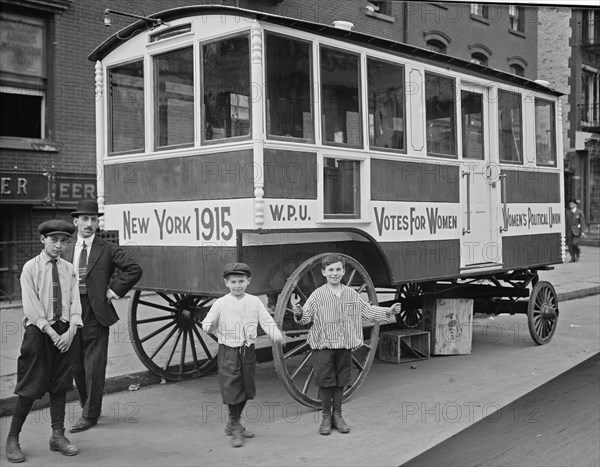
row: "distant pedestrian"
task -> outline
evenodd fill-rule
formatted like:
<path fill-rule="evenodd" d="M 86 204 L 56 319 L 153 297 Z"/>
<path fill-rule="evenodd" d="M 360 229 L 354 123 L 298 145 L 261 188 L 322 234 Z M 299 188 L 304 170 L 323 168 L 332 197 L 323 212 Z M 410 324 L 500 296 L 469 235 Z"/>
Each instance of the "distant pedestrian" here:
<path fill-rule="evenodd" d="M 374 306 L 365 302 L 355 290 L 342 284 L 345 271 L 345 261 L 343 256 L 331 253 L 322 259 L 322 274 L 326 279 L 327 283 L 313 291 L 303 306 L 296 304 L 293 308 L 295 321 L 302 325 L 314 322 L 308 333 L 307 341 L 313 351 L 313 365 L 315 382 L 319 387 L 319 392 L 322 403 L 322 422 L 319 428 L 319 434 L 329 435 L 333 427 L 341 433 L 347 433 L 351 430 L 342 417 L 343 388 L 351 385 L 352 350 L 363 346 L 363 334 L 362 319 L 384 320 L 400 312 L 400 304 L 397 303 L 388 308 Z"/>
<path fill-rule="evenodd" d="M 254 398 L 256 392 L 255 383 L 255 343 L 259 324 L 273 342 L 283 344 L 286 340 L 263 303 L 258 297 L 244 293 L 251 280 L 251 269 L 247 264 L 238 262 L 225 265 L 223 275 L 225 284 L 230 293 L 216 300 L 202 323 L 203 329 L 207 332 L 216 334 L 219 343 L 218 358 L 218 377 L 223 403 L 228 405 L 229 416 L 224 433 L 232 436 L 231 443 L 232 447 L 241 447 L 244 443 L 244 438 L 251 438 L 255 435 L 243 427 L 240 422 L 241 415 L 247 401 Z"/>
<path fill-rule="evenodd" d="M 73 379 L 72 356 L 72 344 L 78 328 L 82 326 L 81 310 L 75 269 L 69 262 L 61 258 L 61 253 L 75 229 L 73 225 L 61 220 L 49 220 L 39 225 L 38 229 L 43 247 L 42 252 L 24 265 L 20 279 L 23 306 L 25 331 L 17 366 L 17 381 L 15 392 L 18 396 L 6 444 L 6 455 L 9 462 L 18 463 L 26 460 L 20 447 L 19 436 L 23 425 L 35 399 L 41 398 L 47 391 L 50 395 L 50 410 L 52 434 L 50 441 L 50 450 L 60 452 L 64 455 L 71 456 L 78 454 L 78 450 L 64 435 L 64 425 L 66 401 L 66 393 L 72 386 Z"/>
<path fill-rule="evenodd" d="M 580 249 L 579 244 L 581 237 L 585 237 L 586 224 L 583 212 L 579 209 L 577 200 L 574 199 L 569 202 L 569 209 L 566 213 L 566 242 L 571 257 L 570 262 L 575 262 L 579 261 L 580 253 Z"/>
<path fill-rule="evenodd" d="M 98 212 L 98 205 L 96 201 L 88 199 L 79 202 L 76 211 L 70 213 L 77 231 L 65 255 L 66 259 L 72 262 L 78 273 L 78 282 L 84 327 L 73 342 L 74 360 L 74 377 L 82 409 L 82 416 L 69 428 L 72 433 L 84 431 L 96 425 L 101 412 L 108 355 L 109 327 L 117 322 L 119 318 L 112 301 L 124 297 L 142 276 L 142 269 L 134 259 L 115 243 L 106 241 L 96 235 L 99 223 L 99 217 L 104 214 Z"/>

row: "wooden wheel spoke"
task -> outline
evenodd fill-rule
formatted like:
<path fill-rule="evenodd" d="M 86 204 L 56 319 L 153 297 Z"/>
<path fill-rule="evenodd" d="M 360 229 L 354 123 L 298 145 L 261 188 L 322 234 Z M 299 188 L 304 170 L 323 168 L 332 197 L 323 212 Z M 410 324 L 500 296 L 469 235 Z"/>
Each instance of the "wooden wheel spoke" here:
<path fill-rule="evenodd" d="M 177 312 L 177 310 L 166 306 L 150 302 L 143 300 L 139 300 L 139 304 L 148 306 L 152 308 L 158 309 L 172 313 L 172 314 Z"/>
<path fill-rule="evenodd" d="M 315 289 L 319 287 L 319 285 L 317 281 L 313 270 L 310 270 L 308 274 L 310 278 L 313 285 L 314 290 Z"/>
<path fill-rule="evenodd" d="M 157 292 L 157 296 L 158 295 L 164 299 L 168 304 L 174 307 L 176 304 L 176 302 L 170 297 L 165 293 L 161 292 Z"/>
<path fill-rule="evenodd" d="M 207 356 L 207 358 L 212 359 L 213 357 L 204 340 L 201 336 L 196 326 L 192 328 L 195 335 L 196 333 L 197 338 L 201 345 L 204 351 Z"/>
<path fill-rule="evenodd" d="M 360 363 L 356 357 L 352 356 L 352 360 L 355 366 L 359 368 L 361 372 L 364 371 L 365 367 Z"/>
<path fill-rule="evenodd" d="M 187 346 L 187 336 L 188 334 L 186 329 L 182 334 L 182 343 L 180 361 L 180 375 L 183 375 L 185 361 Z"/>
<path fill-rule="evenodd" d="M 175 333 L 177 329 L 175 326 L 169 333 L 161 342 L 156 348 L 152 355 L 150 356 L 150 360 L 153 360 L 160 351 Z"/>
<path fill-rule="evenodd" d="M 311 357 L 312 353 L 310 353 L 305 356 L 296 369 L 291 376 L 292 381 L 293 380 L 303 368 Z"/>
<path fill-rule="evenodd" d="M 303 302 L 307 302 L 306 301 L 308 297 L 305 294 L 299 287 L 296 283 L 295 289 L 294 287 L 294 292 L 300 296 Z"/>
<path fill-rule="evenodd" d="M 177 345 L 180 339 L 183 332 L 183 329 L 179 329 L 179 331 L 173 344 L 170 351 L 169 356 L 163 368 L 166 371 L 170 364 L 176 350 Z"/>
<path fill-rule="evenodd" d="M 354 278 L 356 273 L 356 269 L 353 269 L 349 277 L 346 285 L 349 287 L 350 287 L 352 282 Z"/>
<path fill-rule="evenodd" d="M 541 345 L 550 341 L 556 329 L 556 325 L 559 311 L 556 293 L 551 284 L 545 281 L 539 281 L 534 284 L 529 300 L 527 313 L 528 317 L 528 324 L 531 336 L 535 343 Z"/>
<path fill-rule="evenodd" d="M 166 320 L 173 320 L 173 316 L 162 316 L 160 317 L 150 318 L 138 320 L 135 324 L 144 324 L 161 321 Z"/>
<path fill-rule="evenodd" d="M 145 336 L 144 338 L 140 339 L 140 342 L 143 343 L 150 339 L 151 338 L 161 333 L 170 327 L 175 325 L 177 321 L 173 320 L 169 323 L 160 328 Z"/>
<path fill-rule="evenodd" d="M 308 348 L 309 348 L 309 346 L 307 342 L 303 342 L 305 343 L 300 344 L 284 354 L 284 358 L 287 359 L 297 354 L 302 352 Z"/>
<path fill-rule="evenodd" d="M 308 376 L 307 377 L 302 389 L 302 393 L 305 394 L 307 393 L 314 374 L 314 366 L 310 371 Z"/>
<path fill-rule="evenodd" d="M 199 364 L 197 356 L 197 352 L 195 347 L 194 336 L 192 329 L 188 329 L 189 338 L 192 355 L 194 363 L 194 368 L 197 369 L 199 368 Z"/>

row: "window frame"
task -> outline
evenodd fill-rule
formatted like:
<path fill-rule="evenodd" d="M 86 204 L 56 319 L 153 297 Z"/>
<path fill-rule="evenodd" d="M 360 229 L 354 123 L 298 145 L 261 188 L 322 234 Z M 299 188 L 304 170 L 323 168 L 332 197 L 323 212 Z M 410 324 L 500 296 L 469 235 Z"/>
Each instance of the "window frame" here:
<path fill-rule="evenodd" d="M 525 11 L 523 7 L 518 5 L 509 5 L 508 9 L 509 11 L 509 30 L 512 32 L 516 32 L 521 34 L 525 34 L 525 29 L 524 25 L 525 21 Z"/>
<path fill-rule="evenodd" d="M 253 105 L 251 93 L 252 79 L 252 47 L 250 30 L 244 30 L 240 32 L 236 32 L 222 36 L 209 38 L 198 43 L 198 66 L 196 70 L 199 74 L 198 78 L 200 85 L 200 97 L 199 101 L 201 118 L 200 137 L 200 145 L 205 147 L 217 144 L 223 144 L 251 140 L 253 131 Z M 206 123 L 205 88 L 204 65 L 204 48 L 206 45 L 245 36 L 248 42 L 248 74 L 249 86 L 248 90 L 250 94 L 248 95 L 249 129 L 249 134 L 215 139 L 206 139 L 205 135 Z"/>
<path fill-rule="evenodd" d="M 368 213 L 368 202 L 370 202 L 370 197 L 367 192 L 366 181 L 367 177 L 366 170 L 367 157 L 349 156 L 345 154 L 341 154 L 330 151 L 325 154 L 320 158 L 321 162 L 320 167 L 320 175 L 323 182 L 319 184 L 321 193 L 319 205 L 320 217 L 322 223 L 359 222 L 369 222 L 369 219 L 365 219 Z M 356 173 L 358 180 L 354 190 L 354 197 L 353 204 L 358 213 L 348 215 L 343 213 L 333 214 L 328 214 L 325 212 L 326 208 L 325 172 L 327 159 L 331 159 L 340 161 L 356 163 Z"/>
<path fill-rule="evenodd" d="M 556 103 L 553 101 L 545 98 L 535 97 L 534 100 L 534 125 L 535 141 L 536 161 L 536 165 L 542 167 L 556 167 L 558 162 L 557 145 L 556 138 L 557 134 L 556 121 Z M 538 151 L 537 112 L 538 102 L 542 102 L 550 105 L 550 130 L 552 134 L 550 150 L 551 148 L 553 159 L 553 163 L 541 163 L 539 157 Z"/>
<path fill-rule="evenodd" d="M 425 104 L 424 109 L 424 120 L 425 118 L 424 137 L 427 157 L 437 157 L 454 160 L 458 159 L 458 120 L 459 118 L 457 114 L 457 77 L 453 75 L 447 74 L 445 75 L 435 71 L 425 70 L 423 81 L 424 85 L 424 100 Z M 453 154 L 446 154 L 431 151 L 430 147 L 428 126 L 427 105 L 427 77 L 428 75 L 454 82 L 454 84 L 452 88 L 454 92 L 454 98 L 452 107 L 453 111 L 452 115 L 453 121 Z"/>
<path fill-rule="evenodd" d="M 524 103 L 523 94 L 517 91 L 509 90 L 500 88 L 498 89 L 497 104 L 497 113 L 496 117 L 497 121 L 498 141 L 497 140 L 498 145 L 497 149 L 498 153 L 498 159 L 501 164 L 507 164 L 524 165 L 524 148 L 525 144 L 524 137 Z M 500 93 L 510 94 L 519 96 L 520 124 L 520 144 L 519 148 L 520 156 L 520 160 L 503 159 L 503 153 L 501 150 L 501 136 L 500 132 L 502 131 L 500 115 Z"/>

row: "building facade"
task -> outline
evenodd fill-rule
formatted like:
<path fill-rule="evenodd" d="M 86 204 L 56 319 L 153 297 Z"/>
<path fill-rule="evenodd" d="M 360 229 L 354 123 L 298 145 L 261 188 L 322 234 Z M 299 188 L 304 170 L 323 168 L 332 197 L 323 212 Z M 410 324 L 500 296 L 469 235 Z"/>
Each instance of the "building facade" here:
<path fill-rule="evenodd" d="M 70 213 L 80 199 L 95 198 L 97 184 L 102 183 L 95 159 L 95 101 L 94 64 L 88 60 L 89 53 L 105 39 L 135 20 L 117 15 L 112 16 L 112 27 L 106 27 L 103 20 L 105 8 L 142 16 L 190 4 L 190 0 L 0 0 L 0 101 L 2 106 L 0 134 L 0 300 L 11 300 L 19 297 L 18 279 L 22 265 L 40 249 L 37 224 L 48 218 L 70 219 Z M 353 22 L 354 30 L 469 60 L 531 79 L 538 78 L 537 62 L 538 8 L 520 5 L 434 2 L 401 2 L 354 0 L 311 1 L 297 0 L 204 0 L 193 4 L 220 3 L 330 25 L 337 20 Z M 122 174 L 122 183 L 127 183 L 127 174 Z"/>
<path fill-rule="evenodd" d="M 549 81 L 552 87 L 564 93 L 562 109 L 563 121 L 563 151 L 565 155 L 565 199 L 577 199 L 589 225 L 591 236 L 597 239 L 600 223 L 600 9 L 569 8 L 563 7 L 544 7 L 539 9 L 539 38 L 538 42 L 539 54 L 538 73 L 540 77 Z"/>

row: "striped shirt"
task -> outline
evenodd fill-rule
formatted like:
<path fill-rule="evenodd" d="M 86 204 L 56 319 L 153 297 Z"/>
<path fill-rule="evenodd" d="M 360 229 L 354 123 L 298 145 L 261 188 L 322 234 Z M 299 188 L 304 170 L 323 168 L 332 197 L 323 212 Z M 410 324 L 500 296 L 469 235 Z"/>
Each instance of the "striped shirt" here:
<path fill-rule="evenodd" d="M 247 293 L 239 301 L 235 296 L 228 294 L 216 300 L 202 322 L 202 327 L 205 332 L 214 333 L 218 339 L 218 343 L 233 347 L 250 346 L 256 342 L 258 326 L 259 324 L 272 341 L 279 331 L 275 322 L 260 299 Z"/>
<path fill-rule="evenodd" d="M 326 284 L 313 291 L 303 307 L 302 318 L 293 317 L 300 324 L 309 324 L 312 320 L 313 324 L 309 331 L 307 341 L 312 349 L 354 349 L 363 345 L 363 338 L 362 319 L 379 321 L 388 318 L 388 308 L 370 305 L 360 298 L 359 294 L 353 289 L 343 285 L 339 298 Z"/>

